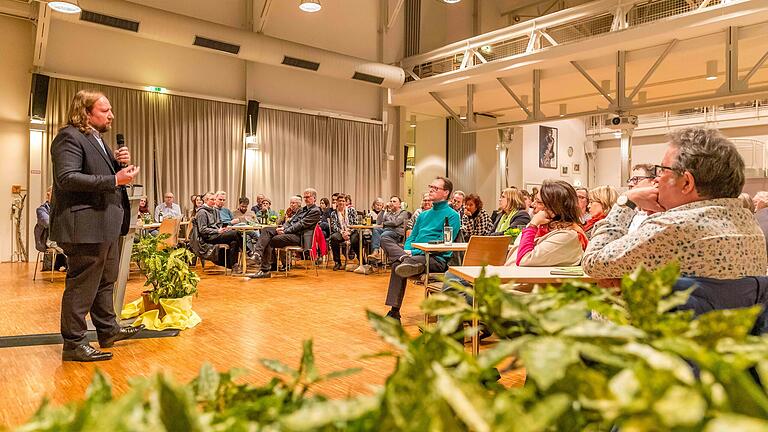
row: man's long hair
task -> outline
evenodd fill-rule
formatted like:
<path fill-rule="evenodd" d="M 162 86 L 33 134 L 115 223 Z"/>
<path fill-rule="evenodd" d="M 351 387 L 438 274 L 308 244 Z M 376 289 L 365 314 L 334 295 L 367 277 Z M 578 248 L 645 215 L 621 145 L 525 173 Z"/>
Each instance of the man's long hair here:
<path fill-rule="evenodd" d="M 105 96 L 103 93 L 93 90 L 81 90 L 76 93 L 71 102 L 67 117 L 68 120 L 67 124 L 75 127 L 85 134 L 90 133 L 91 129 L 88 124 L 88 118 L 87 114 L 91 111 L 96 101 Z"/>

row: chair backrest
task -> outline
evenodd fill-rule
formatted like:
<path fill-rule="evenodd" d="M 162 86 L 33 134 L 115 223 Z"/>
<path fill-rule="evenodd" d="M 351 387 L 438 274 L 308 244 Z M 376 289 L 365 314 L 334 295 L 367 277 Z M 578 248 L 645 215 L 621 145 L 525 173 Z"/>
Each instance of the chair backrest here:
<path fill-rule="evenodd" d="M 164 239 L 164 244 L 168 247 L 175 247 L 178 243 L 178 238 L 180 223 L 180 219 L 174 218 L 164 218 L 160 225 L 159 229 L 158 227 L 159 234 L 168 234 L 171 236 L 165 240 Z"/>
<path fill-rule="evenodd" d="M 495 266 L 504 265 L 509 247 L 510 238 L 505 236 L 472 236 L 469 241 L 463 260 L 462 265 L 467 266 L 493 265 Z"/>

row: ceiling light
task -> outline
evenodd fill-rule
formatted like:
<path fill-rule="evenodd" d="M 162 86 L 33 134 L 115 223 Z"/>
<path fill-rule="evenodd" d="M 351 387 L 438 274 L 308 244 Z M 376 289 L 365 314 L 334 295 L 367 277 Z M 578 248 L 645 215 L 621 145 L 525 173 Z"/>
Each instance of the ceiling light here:
<path fill-rule="evenodd" d="M 560 117 L 564 117 L 567 113 L 567 104 L 560 104 L 559 107 Z"/>
<path fill-rule="evenodd" d="M 460 108 L 459 115 L 459 119 L 464 120 L 466 120 L 467 116 L 467 107 L 465 106 L 461 106 Z"/>
<path fill-rule="evenodd" d="M 717 60 L 711 60 L 706 62 L 706 80 L 717 80 L 718 64 Z"/>
<path fill-rule="evenodd" d="M 320 0 L 301 0 L 300 6 L 299 7 L 302 11 L 307 12 L 315 12 L 320 11 L 322 7 L 320 3 Z"/>
<path fill-rule="evenodd" d="M 52 10 L 63 13 L 72 14 L 80 13 L 81 9 L 78 4 L 79 3 L 75 0 L 71 1 L 54 1 L 48 2 L 48 5 Z"/>
<path fill-rule="evenodd" d="M 410 122 L 409 126 L 412 128 L 415 128 L 416 126 L 416 115 L 411 115 L 410 118 Z"/>
<path fill-rule="evenodd" d="M 615 138 L 620 138 L 622 137 L 622 133 L 620 132 L 614 132 L 613 135 Z"/>
<path fill-rule="evenodd" d="M 444 3 L 450 4 L 454 4 L 459 2 L 462 0 L 443 0 Z"/>
<path fill-rule="evenodd" d="M 611 96 L 610 89 L 611 91 L 610 85 L 611 87 L 611 81 L 609 80 L 604 80 L 601 82 L 601 86 L 604 92 L 609 96 Z"/>
<path fill-rule="evenodd" d="M 492 51 L 492 46 L 490 45 L 485 45 L 480 48 L 481 53 L 490 54 Z"/>

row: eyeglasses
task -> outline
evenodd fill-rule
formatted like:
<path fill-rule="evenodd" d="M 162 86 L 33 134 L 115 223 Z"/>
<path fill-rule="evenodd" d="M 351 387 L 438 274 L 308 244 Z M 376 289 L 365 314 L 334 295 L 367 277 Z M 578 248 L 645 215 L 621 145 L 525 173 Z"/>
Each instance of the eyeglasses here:
<path fill-rule="evenodd" d="M 431 190 L 446 190 L 445 188 L 432 185 L 428 185 L 428 189 Z"/>
<path fill-rule="evenodd" d="M 667 166 L 659 165 L 654 165 L 654 170 L 653 174 L 655 178 L 661 176 L 663 170 L 667 170 L 672 171 L 676 173 L 680 173 L 682 171 L 679 169 Z"/>
<path fill-rule="evenodd" d="M 642 180 L 647 179 L 654 179 L 657 177 L 654 175 L 650 175 L 646 176 L 636 176 L 630 177 L 627 181 L 627 183 L 632 185 L 636 184 Z"/>
<path fill-rule="evenodd" d="M 577 198 L 580 200 L 587 200 L 587 201 L 589 200 L 588 196 L 577 195 Z"/>

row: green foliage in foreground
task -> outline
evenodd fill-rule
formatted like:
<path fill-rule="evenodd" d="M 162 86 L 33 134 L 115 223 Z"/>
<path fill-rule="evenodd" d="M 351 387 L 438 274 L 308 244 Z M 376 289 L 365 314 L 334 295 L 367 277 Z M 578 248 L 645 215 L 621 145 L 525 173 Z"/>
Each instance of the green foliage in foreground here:
<path fill-rule="evenodd" d="M 315 367 L 311 341 L 305 342 L 300 366 L 295 370 L 275 360 L 263 360 L 261 364 L 280 375 L 263 386 L 236 383 L 237 371 L 220 373 L 205 365 L 197 378 L 187 385 L 174 383 L 164 375 L 133 379 L 129 392 L 114 399 L 108 378 L 97 372 L 83 402 L 56 408 L 46 401 L 21 431 L 376 431 L 408 430 L 419 431 L 608 431 L 614 424 L 623 432 L 654 430 L 693 431 L 768 431 L 768 396 L 763 388 L 749 374 L 750 369 L 768 384 L 768 338 L 748 335 L 760 308 L 712 312 L 692 321 L 689 312 L 670 312 L 685 301 L 688 293 L 670 293 L 678 271 L 671 267 L 652 273 L 640 270 L 622 280 L 622 296 L 580 283 L 535 291 L 530 295 L 512 294 L 494 278 L 479 279 L 474 290 L 456 286 L 456 290 L 475 295 L 480 306 L 475 311 L 456 293 L 434 295 L 424 302 L 424 309 L 441 316 L 440 324 L 411 339 L 396 322 L 369 312 L 368 321 L 395 352 L 375 354 L 397 356 L 397 366 L 382 388 L 370 395 L 331 401 L 311 390 L 316 383 L 356 372 L 350 370 L 321 375 Z M 474 359 L 453 336 L 457 325 L 476 316 L 503 339 Z M 496 382 L 498 365 L 527 368 L 528 380 L 523 388 L 506 389 Z M 688 361 L 697 363 L 701 376 L 697 379 Z"/>
<path fill-rule="evenodd" d="M 152 286 L 150 297 L 154 303 L 158 303 L 160 298 L 181 298 L 191 295 L 197 295 L 197 285 L 200 279 L 196 272 L 190 270 L 190 263 L 194 256 L 192 252 L 182 247 L 176 248 L 164 247 L 164 241 L 171 236 L 167 234 L 161 234 L 157 236 L 145 235 L 132 248 L 132 260 L 137 262 L 146 279 L 144 286 Z"/>

